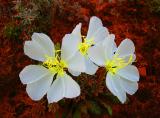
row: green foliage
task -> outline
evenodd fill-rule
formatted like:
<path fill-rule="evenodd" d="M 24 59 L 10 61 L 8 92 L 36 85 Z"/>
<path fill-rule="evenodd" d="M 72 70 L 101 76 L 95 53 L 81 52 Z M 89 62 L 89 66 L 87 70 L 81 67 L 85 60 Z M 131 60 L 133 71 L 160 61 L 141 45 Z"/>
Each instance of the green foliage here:
<path fill-rule="evenodd" d="M 111 106 L 107 103 L 106 102 L 105 100 L 98 97 L 97 99 L 93 100 L 86 100 L 82 102 L 82 101 L 78 103 L 73 102 L 72 99 L 69 103 L 67 100 L 64 104 L 64 100 L 61 100 L 58 104 L 62 107 L 67 109 L 64 112 L 63 110 L 62 117 L 62 118 L 66 118 L 70 117 L 75 118 L 81 118 L 81 116 L 88 116 L 86 115 L 91 116 L 89 115 L 98 116 L 96 117 L 107 114 L 111 116 L 112 116 L 112 110 Z"/>
<path fill-rule="evenodd" d="M 30 1 L 25 4 L 25 2 L 20 1 L 22 0 L 16 0 L 18 1 L 14 1 L 15 7 L 14 5 L 14 9 L 17 13 L 14 17 L 14 18 L 19 19 L 20 19 L 23 25 L 27 25 L 32 23 L 32 21 L 33 21 L 37 18 L 39 13 L 38 12 L 38 8 L 35 3 L 34 3 L 31 1 Z"/>
<path fill-rule="evenodd" d="M 88 102 L 89 104 L 89 110 L 88 108 L 89 112 L 91 112 L 93 114 L 97 115 L 101 115 L 102 111 L 102 110 L 98 103 L 94 101 L 90 101 Z"/>
<path fill-rule="evenodd" d="M 149 7 L 151 11 L 151 12 L 160 13 L 160 0 L 146 0 L 146 2 Z"/>
<path fill-rule="evenodd" d="M 34 32 L 42 32 L 47 33 L 49 30 L 51 26 L 52 11 L 52 7 L 53 1 L 51 0 L 31 0 L 25 1 L 27 0 L 22 1 L 20 0 L 16 0 L 12 3 L 14 3 L 14 8 L 13 8 L 16 13 L 13 18 L 16 20 L 18 20 L 20 22 L 20 26 L 25 27 L 26 27 L 27 31 L 24 31 L 28 34 L 32 34 Z"/>
<path fill-rule="evenodd" d="M 73 118 L 81 118 L 81 111 L 79 109 L 75 109 L 77 110 L 73 113 Z"/>
<path fill-rule="evenodd" d="M 18 39 L 20 34 L 21 34 L 21 29 L 22 31 L 21 27 L 18 27 L 12 24 L 9 24 L 5 26 L 4 31 L 4 35 L 6 38 L 13 39 Z"/>
<path fill-rule="evenodd" d="M 111 107 L 107 105 L 107 110 L 109 115 L 112 116 L 112 108 Z"/>
<path fill-rule="evenodd" d="M 59 101 L 60 106 L 63 106 L 61 107 L 65 106 L 65 100 L 63 99 Z"/>
<path fill-rule="evenodd" d="M 107 104 L 104 100 L 100 99 L 99 100 L 99 104 L 103 107 L 106 112 L 107 110 L 107 112 L 111 117 L 112 115 L 112 110 L 111 106 Z"/>
<path fill-rule="evenodd" d="M 61 48 L 61 44 L 60 43 L 56 43 L 55 46 L 55 50 L 60 50 Z"/>
<path fill-rule="evenodd" d="M 103 94 L 106 98 L 107 99 L 110 101 L 115 104 L 119 104 L 120 102 L 118 98 L 110 93 L 105 93 Z"/>

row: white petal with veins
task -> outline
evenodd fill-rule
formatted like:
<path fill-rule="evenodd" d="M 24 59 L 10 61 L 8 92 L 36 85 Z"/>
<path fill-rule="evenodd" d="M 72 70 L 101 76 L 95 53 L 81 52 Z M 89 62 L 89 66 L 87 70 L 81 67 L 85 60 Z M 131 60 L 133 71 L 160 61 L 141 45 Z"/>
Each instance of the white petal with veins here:
<path fill-rule="evenodd" d="M 85 70 L 85 57 L 80 54 L 80 52 L 76 52 L 76 53 L 71 59 L 67 61 L 68 66 L 68 70 L 69 69 L 80 72 L 84 72 Z"/>
<path fill-rule="evenodd" d="M 99 44 L 100 45 L 97 45 L 90 47 L 88 51 L 88 55 L 89 59 L 95 63 L 100 66 L 104 66 L 105 64 L 106 59 L 105 58 L 105 51 L 103 46 Z"/>
<path fill-rule="evenodd" d="M 39 100 L 46 94 L 49 89 L 53 79 L 53 76 L 51 75 L 47 75 L 49 76 L 46 76 L 39 80 L 33 83 L 29 84 L 27 84 L 26 90 L 28 94 L 32 100 Z"/>
<path fill-rule="evenodd" d="M 124 103 L 126 100 L 126 95 L 125 91 L 121 85 L 120 84 L 119 80 L 120 78 L 118 76 L 110 74 L 109 72 L 106 77 L 106 84 L 108 88 L 113 94 L 114 95 L 118 97 L 118 99 L 122 102 L 120 103 Z"/>
<path fill-rule="evenodd" d="M 19 75 L 20 79 L 23 84 L 28 84 L 33 83 L 41 79 L 46 76 L 50 75 L 52 74 L 48 71 L 49 70 L 44 67 L 39 65 L 30 65 L 28 66 L 27 66 L 21 71 Z"/>
<path fill-rule="evenodd" d="M 125 79 L 124 78 L 120 78 L 120 83 L 121 85 L 128 94 L 132 95 L 137 91 L 138 87 L 138 83 L 137 82 L 133 82 Z"/>
<path fill-rule="evenodd" d="M 56 102 L 57 102 L 63 98 L 65 97 L 66 98 L 72 98 L 76 97 L 80 95 L 80 88 L 78 84 L 69 76 L 66 74 L 62 77 L 58 76 L 56 80 L 55 80 L 51 86 L 51 87 L 47 94 L 47 98 L 49 103 Z"/>
<path fill-rule="evenodd" d="M 32 41 L 26 41 L 24 45 L 24 53 L 31 58 L 35 60 L 42 61 L 46 60 L 45 59 L 45 57 L 46 55 L 51 56 L 53 57 L 55 52 L 54 49 L 54 45 L 51 40 L 48 36 L 42 33 L 34 33 L 32 36 Z"/>
<path fill-rule="evenodd" d="M 74 76 L 78 76 L 82 73 L 80 72 L 69 69 L 67 70 Z"/>
<path fill-rule="evenodd" d="M 89 26 L 86 38 L 89 39 L 91 38 L 96 31 L 97 29 L 98 28 L 103 26 L 102 22 L 98 17 L 94 16 L 90 18 Z"/>
<path fill-rule="evenodd" d="M 99 28 L 98 28 L 94 34 L 93 34 L 91 38 L 86 37 L 86 39 L 93 39 L 93 40 L 95 44 L 95 45 L 104 40 L 109 34 L 109 33 L 106 27 L 101 27 Z"/>
<path fill-rule="evenodd" d="M 38 42 L 40 46 L 41 45 L 45 50 L 46 48 L 48 56 L 52 56 L 53 57 L 55 52 L 54 47 L 54 43 L 52 41 L 46 34 L 42 33 L 33 33 L 32 38 L 32 40 L 37 42 L 37 44 Z"/>
<path fill-rule="evenodd" d="M 81 44 L 81 40 L 79 38 L 78 39 L 76 35 L 68 34 L 66 34 L 63 38 L 62 42 L 61 53 L 61 58 L 66 61 L 70 60 L 75 54 L 78 50 L 78 46 L 80 42 Z"/>
<path fill-rule="evenodd" d="M 105 54 L 105 59 L 107 60 L 111 60 L 113 56 L 116 49 L 116 44 L 114 40 L 114 36 L 112 35 L 108 36 L 103 42 L 104 50 L 105 52 L 104 56 Z M 111 37 L 112 37 L 112 38 L 111 39 Z"/>
<path fill-rule="evenodd" d="M 118 70 L 117 74 L 125 79 L 130 80 L 128 81 L 133 81 L 134 82 L 139 81 L 139 74 L 138 70 L 135 66 L 131 65 L 129 65 L 125 67 L 119 70 Z"/>
<path fill-rule="evenodd" d="M 118 47 L 118 48 L 116 52 L 117 53 L 119 57 L 127 56 L 133 54 L 134 54 L 135 50 L 135 47 L 133 42 L 131 41 L 133 40 L 128 39 L 124 39 L 126 40 L 123 40 L 119 46 Z"/>
<path fill-rule="evenodd" d="M 95 74 L 98 69 L 98 66 L 93 63 L 90 59 L 85 58 L 85 68 L 86 66 L 85 73 L 86 73 L 90 75 L 91 75 Z"/>

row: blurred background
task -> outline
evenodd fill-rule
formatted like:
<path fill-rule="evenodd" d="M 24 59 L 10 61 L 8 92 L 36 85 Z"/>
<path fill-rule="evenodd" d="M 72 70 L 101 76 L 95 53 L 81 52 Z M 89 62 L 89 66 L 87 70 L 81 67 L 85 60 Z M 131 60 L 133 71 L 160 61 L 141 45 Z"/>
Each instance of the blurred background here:
<path fill-rule="evenodd" d="M 76 118 L 111 118 L 109 117 L 118 118 L 156 118 L 160 117 L 160 107 L 159 109 L 160 101 L 160 0 L 0 0 L 0 118 Z M 138 68 L 140 73 L 139 90 L 132 96 L 128 96 L 127 102 L 125 104 L 121 104 L 116 97 L 113 96 L 107 89 L 105 83 L 105 74 L 103 69 L 99 69 L 95 76 L 91 76 L 83 74 L 80 77 L 76 78 L 81 87 L 81 96 L 74 99 L 63 99 L 58 103 L 48 104 L 45 96 L 42 100 L 36 102 L 31 100 L 27 94 L 25 89 L 25 85 L 22 84 L 19 79 L 19 72 L 27 65 L 37 63 L 24 55 L 23 49 L 23 45 L 26 40 L 31 40 L 31 36 L 33 32 L 42 32 L 50 36 L 54 43 L 59 46 L 64 35 L 71 32 L 78 22 L 82 22 L 82 33 L 85 35 L 88 29 L 89 20 L 91 16 L 96 16 L 100 18 L 105 26 L 109 29 L 109 32 L 116 35 L 116 43 L 119 44 L 124 38 L 130 38 L 134 43 L 136 47 L 136 52 L 137 58 L 135 64 Z"/>

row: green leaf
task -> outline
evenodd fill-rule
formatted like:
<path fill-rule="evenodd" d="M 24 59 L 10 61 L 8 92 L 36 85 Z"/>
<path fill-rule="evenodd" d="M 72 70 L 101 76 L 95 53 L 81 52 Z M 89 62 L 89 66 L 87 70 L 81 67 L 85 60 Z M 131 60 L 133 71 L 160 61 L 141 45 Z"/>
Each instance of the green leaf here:
<path fill-rule="evenodd" d="M 60 118 L 59 112 L 56 112 L 55 114 L 55 118 Z"/>
<path fill-rule="evenodd" d="M 102 94 L 113 103 L 115 104 L 119 104 L 120 103 L 119 99 L 115 96 L 109 93 L 104 93 L 106 94 Z"/>
<path fill-rule="evenodd" d="M 102 107 L 103 106 L 104 107 L 106 112 L 111 116 L 112 114 L 112 110 L 111 106 L 106 103 L 106 102 L 101 99 L 98 100 Z"/>
<path fill-rule="evenodd" d="M 10 39 L 18 39 L 22 29 L 20 27 L 16 26 L 13 24 L 9 24 L 5 26 L 4 33 L 5 37 L 6 37 Z"/>
<path fill-rule="evenodd" d="M 66 118 L 67 114 L 68 113 L 64 112 L 62 114 L 62 118 Z"/>
<path fill-rule="evenodd" d="M 90 101 L 89 104 L 89 110 L 88 108 L 89 112 L 91 112 L 92 114 L 99 115 L 102 113 L 102 110 L 97 102 L 93 101 Z"/>
<path fill-rule="evenodd" d="M 107 110 L 109 115 L 112 116 L 112 109 L 108 104 L 107 106 Z"/>
<path fill-rule="evenodd" d="M 60 43 L 56 43 L 55 48 L 56 50 L 60 50 L 61 46 Z"/>
<path fill-rule="evenodd" d="M 86 114 L 88 113 L 88 109 L 86 104 L 82 104 L 79 106 L 80 108 L 81 113 Z"/>
<path fill-rule="evenodd" d="M 59 105 L 61 106 L 65 106 L 65 100 L 63 99 L 59 101 Z"/>
<path fill-rule="evenodd" d="M 73 118 L 81 118 L 81 113 L 79 109 L 77 109 L 73 114 Z"/>

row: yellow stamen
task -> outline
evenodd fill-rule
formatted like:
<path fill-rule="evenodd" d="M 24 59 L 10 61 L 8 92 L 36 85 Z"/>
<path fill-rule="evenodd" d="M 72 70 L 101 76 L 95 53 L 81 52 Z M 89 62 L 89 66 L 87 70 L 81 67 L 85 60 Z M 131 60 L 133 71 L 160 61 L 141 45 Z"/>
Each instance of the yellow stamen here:
<path fill-rule="evenodd" d="M 129 59 L 126 63 L 125 60 L 126 59 L 118 57 L 118 55 L 115 55 L 112 60 L 110 60 L 106 61 L 105 67 L 107 72 L 109 72 L 114 75 L 115 74 L 116 74 L 118 70 L 123 68 L 130 64 L 133 60 L 133 55 L 130 55 Z"/>
<path fill-rule="evenodd" d="M 57 50 L 55 53 L 55 57 L 46 56 L 46 61 L 44 61 L 42 65 L 48 69 L 51 73 L 56 74 L 56 73 L 61 76 L 63 76 L 65 71 L 63 70 L 67 68 L 67 63 L 63 60 L 61 60 L 58 54 L 61 50 Z"/>
<path fill-rule="evenodd" d="M 80 52 L 83 56 L 87 56 L 87 52 L 90 47 L 94 44 L 93 39 L 86 39 L 86 37 L 84 36 L 82 36 L 83 42 L 78 45 L 78 48 Z"/>

